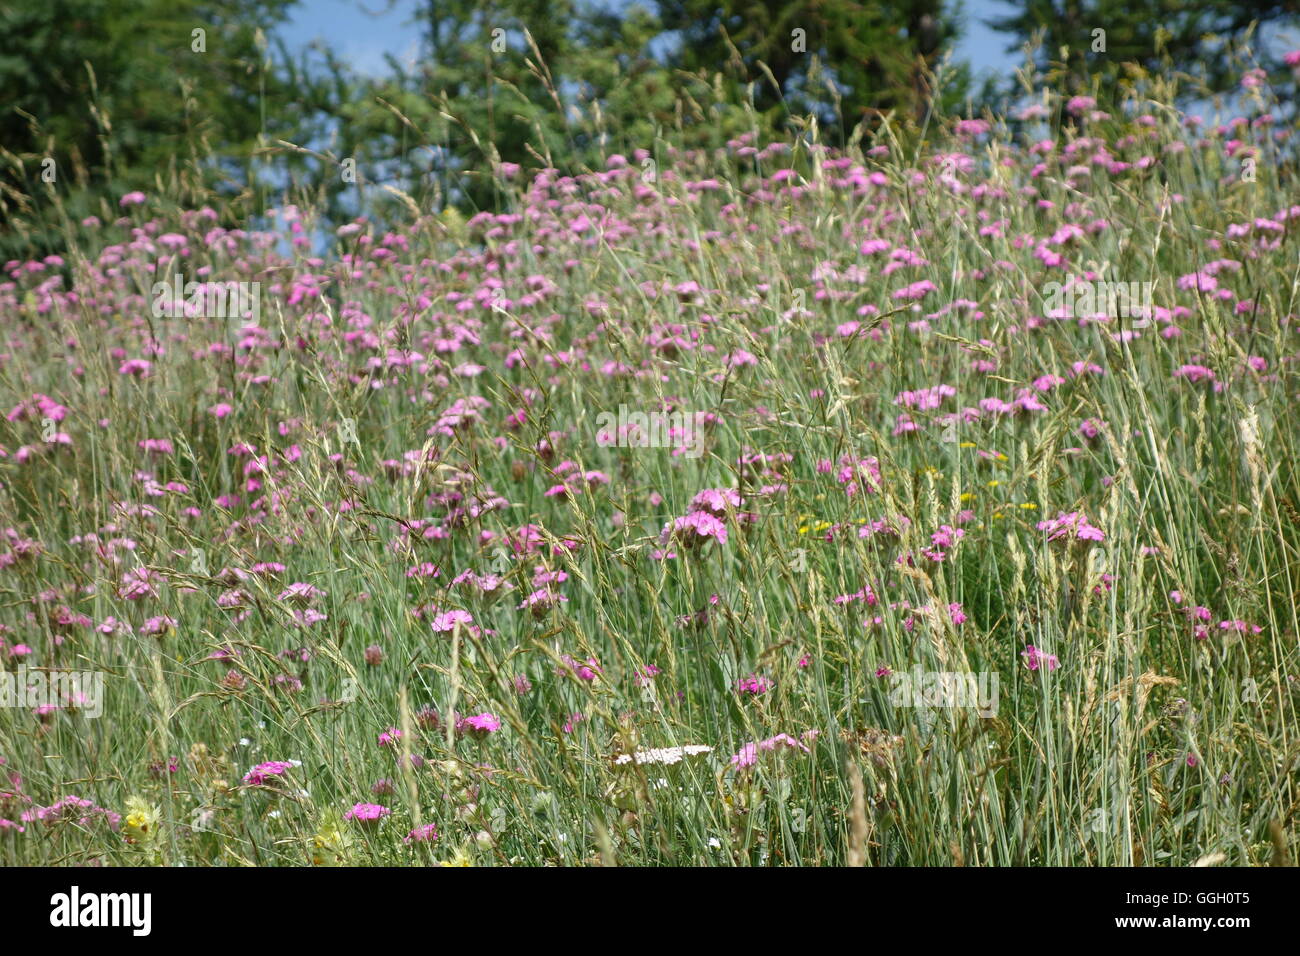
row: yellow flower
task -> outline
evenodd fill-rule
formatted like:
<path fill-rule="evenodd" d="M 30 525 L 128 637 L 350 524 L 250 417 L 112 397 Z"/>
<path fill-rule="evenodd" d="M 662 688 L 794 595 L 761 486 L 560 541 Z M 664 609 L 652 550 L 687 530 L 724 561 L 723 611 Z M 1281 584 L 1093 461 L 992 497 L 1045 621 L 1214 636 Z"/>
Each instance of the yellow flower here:
<path fill-rule="evenodd" d="M 132 796 L 126 802 L 127 813 L 123 822 L 122 829 L 127 842 L 132 844 L 149 842 L 153 839 L 161 819 L 161 811 L 159 807 L 146 803 L 142 798 Z"/>
<path fill-rule="evenodd" d="M 438 866 L 445 867 L 469 867 L 473 865 L 470 858 L 464 849 L 462 848 L 457 850 L 451 861 L 441 861 Z"/>
<path fill-rule="evenodd" d="M 336 810 L 328 810 L 323 816 L 317 831 L 308 841 L 309 858 L 314 866 L 331 866 L 344 863 L 351 844 L 350 831 L 343 827 L 341 818 Z"/>

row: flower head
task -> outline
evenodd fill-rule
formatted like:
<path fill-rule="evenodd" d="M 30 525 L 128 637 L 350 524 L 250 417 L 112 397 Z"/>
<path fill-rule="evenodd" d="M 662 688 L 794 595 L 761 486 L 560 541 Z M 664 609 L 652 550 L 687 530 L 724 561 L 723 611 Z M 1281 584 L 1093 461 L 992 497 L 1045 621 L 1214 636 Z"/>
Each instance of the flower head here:
<path fill-rule="evenodd" d="M 432 843 L 438 841 L 439 835 L 434 824 L 430 823 L 425 825 L 413 828 L 404 839 L 404 843 L 408 844 L 419 843 Z"/>
<path fill-rule="evenodd" d="M 1025 658 L 1029 670 L 1036 671 L 1045 666 L 1049 672 L 1055 670 L 1060 666 L 1056 656 L 1045 652 L 1032 645 L 1027 645 L 1021 656 Z"/>
<path fill-rule="evenodd" d="M 122 825 L 122 831 L 127 843 L 135 844 L 147 843 L 154 839 L 161 817 L 161 810 L 158 806 L 149 804 L 139 797 L 130 797 L 126 802 L 127 814 Z"/>
<path fill-rule="evenodd" d="M 301 761 L 266 761 L 255 766 L 243 777 L 243 782 L 249 786 L 265 786 L 284 775 L 290 769 L 301 765 Z"/>
<path fill-rule="evenodd" d="M 391 810 L 381 805 L 366 803 L 357 803 L 344 814 L 344 818 L 352 820 L 364 826 L 375 826 L 384 818 L 391 815 Z"/>
<path fill-rule="evenodd" d="M 1081 512 L 1061 512 L 1054 518 L 1045 520 L 1036 524 L 1037 529 L 1048 533 L 1047 541 L 1064 540 L 1090 540 L 1100 542 L 1105 540 L 1105 534 L 1099 529 L 1089 524 L 1085 515 Z"/>
<path fill-rule="evenodd" d="M 479 714 L 461 718 L 455 727 L 459 732 L 476 737 L 483 738 L 499 730 L 502 725 L 500 719 L 489 711 Z"/>

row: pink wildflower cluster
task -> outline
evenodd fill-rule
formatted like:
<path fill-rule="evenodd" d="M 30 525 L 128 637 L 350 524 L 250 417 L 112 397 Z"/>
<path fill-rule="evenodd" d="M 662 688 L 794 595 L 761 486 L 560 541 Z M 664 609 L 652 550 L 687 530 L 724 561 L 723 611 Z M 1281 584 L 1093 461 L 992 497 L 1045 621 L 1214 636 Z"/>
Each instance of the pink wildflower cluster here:
<path fill-rule="evenodd" d="M 460 718 L 456 724 L 456 732 L 479 738 L 483 738 L 498 731 L 502 725 L 500 719 L 495 715 L 489 712 Z"/>
<path fill-rule="evenodd" d="M 723 521 L 704 511 L 692 511 L 686 515 L 675 519 L 665 526 L 660 536 L 661 545 L 667 546 L 671 541 L 687 549 L 695 549 L 710 541 L 726 544 L 728 536 L 727 528 Z"/>
<path fill-rule="evenodd" d="M 807 754 L 811 752 L 808 744 L 814 741 L 819 734 L 818 730 L 809 730 L 800 735 L 801 739 L 794 738 L 784 733 L 778 734 L 763 741 L 746 743 L 730 759 L 731 766 L 737 769 L 746 769 L 754 766 L 762 754 L 783 751 Z"/>
<path fill-rule="evenodd" d="M 1168 596 L 1176 604 L 1192 626 L 1193 637 L 1198 640 L 1207 640 L 1212 632 L 1212 627 L 1222 632 L 1228 632 L 1241 635 L 1262 633 L 1262 627 L 1240 619 L 1221 619 L 1214 625 L 1214 614 L 1208 607 L 1188 603 L 1180 590 L 1172 590 Z"/>
<path fill-rule="evenodd" d="M 1038 530 L 1047 532 L 1047 541 L 1063 540 L 1094 541 L 1100 542 L 1105 540 L 1105 534 L 1099 529 L 1091 525 L 1082 512 L 1060 512 L 1056 517 L 1039 522 L 1036 526 Z"/>
<path fill-rule="evenodd" d="M 352 820 L 365 827 L 374 827 L 383 819 L 391 815 L 391 809 L 378 804 L 364 803 L 357 803 L 344 814 L 345 819 Z"/>
<path fill-rule="evenodd" d="M 1025 660 L 1029 671 L 1037 671 L 1045 667 L 1049 672 L 1055 670 L 1060 666 L 1056 656 L 1045 652 L 1032 645 L 1027 645 L 1021 655 Z"/>
<path fill-rule="evenodd" d="M 38 807 L 23 812 L 20 818 L 23 823 L 39 822 L 48 825 L 73 821 L 83 827 L 89 826 L 97 819 L 103 819 L 111 829 L 117 830 L 121 820 L 120 814 L 96 805 L 90 800 L 74 796 L 67 796 L 48 806 Z"/>
<path fill-rule="evenodd" d="M 278 781 L 288 770 L 301 765 L 299 761 L 266 761 L 255 766 L 244 776 L 243 781 L 246 785 L 257 787 L 266 786 L 274 781 Z"/>

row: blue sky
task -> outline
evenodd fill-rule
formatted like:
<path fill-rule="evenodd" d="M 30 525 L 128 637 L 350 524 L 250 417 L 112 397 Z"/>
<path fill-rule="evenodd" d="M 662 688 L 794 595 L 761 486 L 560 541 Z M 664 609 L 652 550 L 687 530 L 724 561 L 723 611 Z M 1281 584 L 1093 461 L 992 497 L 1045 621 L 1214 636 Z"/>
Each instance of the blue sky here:
<path fill-rule="evenodd" d="M 302 0 L 293 11 L 289 23 L 280 33 L 292 50 L 303 47 L 316 38 L 324 40 L 358 71 L 371 74 L 380 74 L 386 71 L 384 56 L 387 52 L 402 60 L 413 61 L 419 47 L 419 27 L 411 22 L 418 0 Z M 1009 5 L 992 0 L 966 0 L 966 34 L 957 49 L 958 56 L 969 60 L 976 71 L 989 70 L 1007 75 L 1021 63 L 1021 55 L 1003 52 L 1010 38 L 995 33 L 982 25 L 981 20 L 1007 12 Z"/>

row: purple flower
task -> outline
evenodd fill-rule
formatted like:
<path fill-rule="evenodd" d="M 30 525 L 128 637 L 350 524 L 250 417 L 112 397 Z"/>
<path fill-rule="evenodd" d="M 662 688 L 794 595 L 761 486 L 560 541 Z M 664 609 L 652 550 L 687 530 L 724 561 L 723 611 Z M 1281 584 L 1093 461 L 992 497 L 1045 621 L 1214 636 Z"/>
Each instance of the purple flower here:
<path fill-rule="evenodd" d="M 767 693 L 773 685 L 771 679 L 754 674 L 752 674 L 738 681 L 736 685 L 738 692 L 755 696 Z"/>
<path fill-rule="evenodd" d="M 501 726 L 500 718 L 489 712 L 462 718 L 456 725 L 459 732 L 482 738 L 499 730 Z"/>
<path fill-rule="evenodd" d="M 724 523 L 709 513 L 702 511 L 694 511 L 667 524 L 660 535 L 662 545 L 666 545 L 671 539 L 688 548 L 700 545 L 712 539 L 723 545 L 727 540 L 727 529 Z"/>
<path fill-rule="evenodd" d="M 431 843 L 437 841 L 439 837 L 438 833 L 434 824 L 430 823 L 419 827 L 413 828 L 404 839 L 403 843 L 410 844 L 419 842 L 422 843 Z"/>
<path fill-rule="evenodd" d="M 730 762 L 732 766 L 742 769 L 753 766 L 757 761 L 760 754 L 764 752 L 771 752 L 783 749 L 806 753 L 810 753 L 809 748 L 802 742 L 782 733 L 757 743 L 751 742 L 742 746 L 739 752 L 731 757 Z M 803 735 L 805 739 L 811 739 L 816 736 L 816 731 L 808 731 Z"/>
<path fill-rule="evenodd" d="M 1048 671 L 1054 671 L 1060 666 L 1056 656 L 1042 651 L 1031 645 L 1027 645 L 1021 656 L 1025 658 L 1029 670 L 1036 671 L 1045 666 Z"/>
<path fill-rule="evenodd" d="M 365 803 L 357 803 L 345 813 L 345 819 L 351 819 L 364 826 L 375 826 L 385 817 L 391 815 L 391 810 L 381 805 Z"/>
<path fill-rule="evenodd" d="M 244 783 L 249 786 L 265 786 L 274 778 L 282 777 L 289 769 L 300 765 L 299 761 L 269 761 L 256 765 L 243 778 Z"/>
<path fill-rule="evenodd" d="M 469 612 L 458 609 L 443 612 L 435 616 L 430 625 L 432 630 L 436 633 L 447 633 L 452 632 L 457 624 L 465 625 L 473 633 L 477 630 L 473 625 L 473 617 Z"/>
<path fill-rule="evenodd" d="M 1048 532 L 1048 541 L 1063 539 L 1089 540 L 1101 542 L 1105 540 L 1105 535 L 1101 530 L 1089 524 L 1085 515 L 1081 512 L 1061 512 L 1054 518 L 1039 522 L 1036 526 L 1038 530 Z"/>

